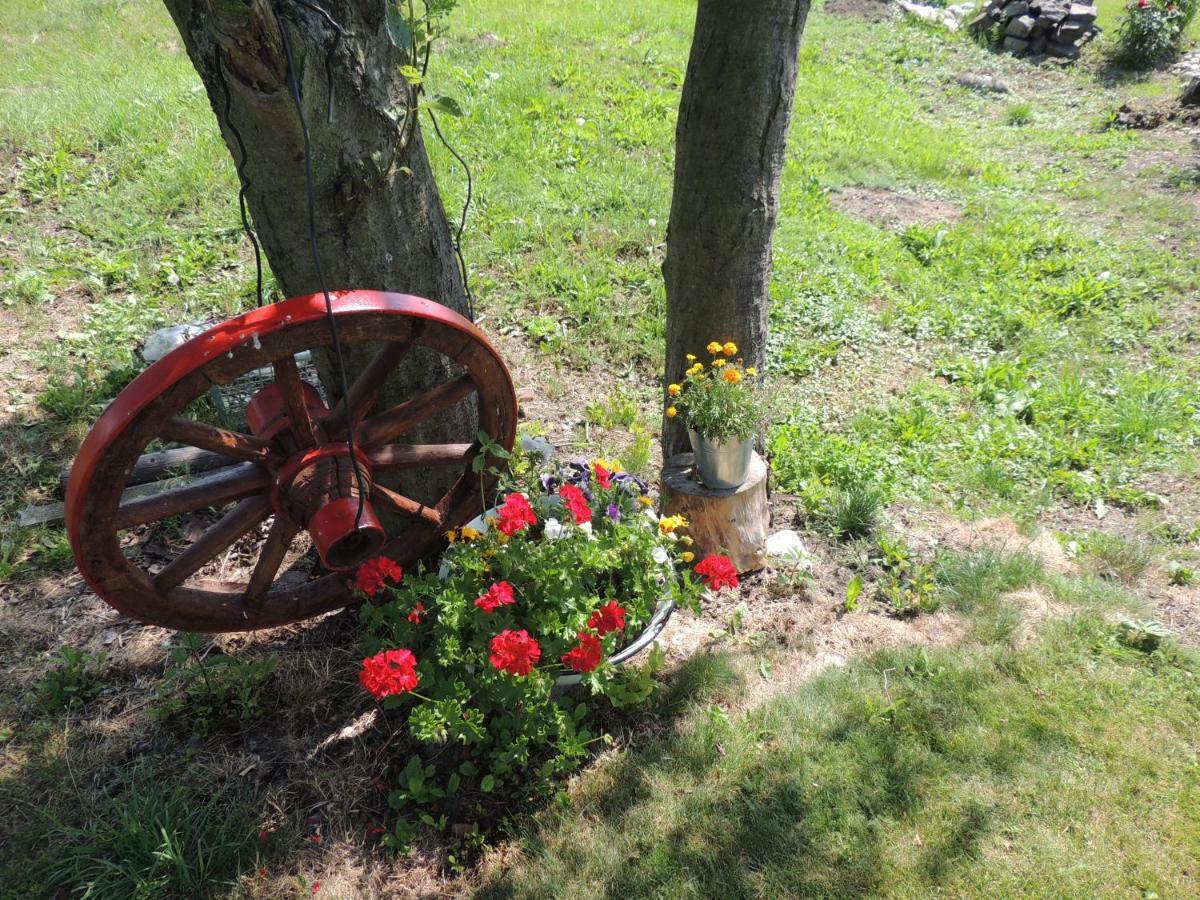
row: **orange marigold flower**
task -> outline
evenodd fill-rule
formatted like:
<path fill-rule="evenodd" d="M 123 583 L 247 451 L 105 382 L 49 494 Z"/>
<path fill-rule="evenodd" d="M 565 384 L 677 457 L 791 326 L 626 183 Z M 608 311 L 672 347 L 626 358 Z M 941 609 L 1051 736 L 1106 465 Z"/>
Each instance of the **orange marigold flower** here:
<path fill-rule="evenodd" d="M 742 379 L 741 372 L 735 368 L 730 368 L 725 370 L 722 377 L 723 377 L 725 381 L 733 385 L 739 384 Z"/>

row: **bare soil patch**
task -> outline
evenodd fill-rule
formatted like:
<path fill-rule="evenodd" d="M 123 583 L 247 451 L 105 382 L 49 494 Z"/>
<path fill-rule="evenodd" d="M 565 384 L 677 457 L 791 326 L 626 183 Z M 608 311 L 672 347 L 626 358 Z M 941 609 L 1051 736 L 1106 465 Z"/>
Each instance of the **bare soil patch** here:
<path fill-rule="evenodd" d="M 857 18 L 873 22 L 884 21 L 896 17 L 896 8 L 887 0 L 826 0 L 824 11 L 829 14 L 844 17 Z"/>
<path fill-rule="evenodd" d="M 924 197 L 916 194 L 883 188 L 861 187 L 848 187 L 830 193 L 830 203 L 836 210 L 851 216 L 866 220 L 881 227 L 892 228 L 903 228 L 916 224 L 950 224 L 963 218 L 963 208 L 954 202 Z"/>

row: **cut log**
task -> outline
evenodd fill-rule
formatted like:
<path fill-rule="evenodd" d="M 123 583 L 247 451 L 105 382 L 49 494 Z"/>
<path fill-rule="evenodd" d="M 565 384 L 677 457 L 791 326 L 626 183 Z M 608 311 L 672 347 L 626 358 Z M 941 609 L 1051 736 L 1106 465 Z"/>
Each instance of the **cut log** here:
<path fill-rule="evenodd" d="M 770 522 L 767 494 L 767 465 L 757 453 L 753 455 L 747 482 L 735 490 L 715 490 L 701 484 L 695 471 L 693 453 L 684 453 L 669 458 L 663 466 L 661 485 L 661 507 L 664 515 L 682 515 L 690 522 L 688 533 L 695 542 L 694 550 L 698 558 L 715 553 L 727 554 L 740 574 L 761 569 L 765 564 L 764 550 Z"/>

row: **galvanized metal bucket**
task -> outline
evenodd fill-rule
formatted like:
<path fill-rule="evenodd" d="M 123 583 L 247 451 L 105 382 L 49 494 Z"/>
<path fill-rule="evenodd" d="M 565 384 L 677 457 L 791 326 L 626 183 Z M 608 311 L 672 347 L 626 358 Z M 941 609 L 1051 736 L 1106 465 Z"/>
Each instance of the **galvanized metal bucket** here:
<path fill-rule="evenodd" d="M 689 434 L 700 479 L 707 487 L 718 490 L 731 490 L 740 487 L 748 476 L 753 450 L 753 438 L 716 440 L 703 437 L 690 428 Z"/>

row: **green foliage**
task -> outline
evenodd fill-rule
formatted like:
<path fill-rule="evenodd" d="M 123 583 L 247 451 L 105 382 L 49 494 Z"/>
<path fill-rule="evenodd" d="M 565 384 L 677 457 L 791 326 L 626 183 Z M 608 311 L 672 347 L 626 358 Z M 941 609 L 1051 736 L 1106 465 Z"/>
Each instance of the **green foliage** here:
<path fill-rule="evenodd" d="M 577 463 L 543 478 L 520 455 L 514 459 L 515 480 L 507 485 L 508 497 L 525 496 L 531 504 L 538 523 L 506 534 L 494 510 L 479 531 L 470 527 L 454 532 L 440 572 L 409 572 L 384 601 L 362 606 L 368 654 L 401 647 L 414 653 L 419 683 L 414 693 L 392 693 L 383 700 L 385 709 L 404 709 L 410 733 L 424 746 L 399 772 L 389 800 L 405 821 L 388 841 L 394 847 L 406 846 L 414 827 L 446 828 L 445 805 L 458 809 L 456 821 L 481 821 L 497 803 L 526 803 L 551 791 L 555 777 L 576 767 L 598 739 L 593 719 L 595 709 L 631 706 L 647 699 L 654 688 L 653 675 L 663 664 L 662 652 L 650 651 L 644 665 L 615 666 L 604 661 L 642 631 L 664 598 L 694 606 L 699 591 L 689 572 L 675 575 L 668 560 L 686 550 L 678 525 L 647 512 L 645 484 L 622 472 L 613 476 L 609 487 L 603 487 L 593 467 Z M 528 674 L 513 674 L 493 662 L 493 640 L 503 633 L 524 631 L 539 644 L 539 658 Z M 580 686 L 566 694 L 554 688 L 557 675 L 571 671 L 562 656 L 583 642 L 584 633 L 600 640 L 601 662 L 579 670 Z M 590 492 L 591 520 L 579 524 L 559 493 L 549 493 L 544 484 L 556 489 L 568 483 Z M 596 610 L 614 600 L 624 612 L 624 628 L 608 631 L 588 624 Z M 476 602 L 501 583 L 511 588 L 513 600 L 488 610 Z"/>
<path fill-rule="evenodd" d="M 615 393 L 605 398 L 588 402 L 584 409 L 586 421 L 604 428 L 629 428 L 636 422 L 638 414 L 638 405 L 636 399 L 619 388 Z"/>
<path fill-rule="evenodd" d="M 1152 557 L 1150 547 L 1141 540 L 1133 540 L 1105 532 L 1095 531 L 1082 536 L 1076 542 L 1084 567 L 1100 577 L 1114 579 L 1127 584 L 1134 584 L 1148 568 Z"/>
<path fill-rule="evenodd" d="M 916 559 L 902 538 L 885 534 L 879 537 L 875 561 L 879 564 L 882 573 L 879 584 L 880 593 L 896 615 L 908 617 L 936 611 L 941 606 L 934 589 L 934 569 L 930 563 Z"/>
<path fill-rule="evenodd" d="M 835 487 L 825 498 L 818 517 L 830 535 L 839 539 L 863 537 L 871 533 L 878 524 L 882 510 L 883 497 L 879 489 L 870 484 L 852 483 L 845 487 Z"/>
<path fill-rule="evenodd" d="M 672 384 L 668 389 L 667 416 L 681 415 L 686 426 L 704 438 L 721 441 L 728 439 L 745 440 L 753 436 L 767 418 L 767 405 L 757 373 L 752 367 L 743 367 L 735 346 L 731 343 L 721 344 L 715 341 L 707 348 L 712 361 L 707 365 L 695 359 L 687 370 L 682 384 Z"/>
<path fill-rule="evenodd" d="M 1121 644 L 1143 652 L 1152 652 L 1160 648 L 1164 641 L 1174 636 L 1174 632 L 1157 620 L 1140 620 L 1122 619 L 1118 624 L 1117 637 Z"/>
<path fill-rule="evenodd" d="M 994 608 L 997 600 L 1001 594 L 1021 589 L 1041 579 L 1043 572 L 1041 561 L 1027 552 L 1008 553 L 994 548 L 988 547 L 964 553 L 944 552 L 938 554 L 935 571 L 935 582 L 940 593 L 956 610 L 967 613 Z"/>
<path fill-rule="evenodd" d="M 1005 112 L 1004 120 L 1007 125 L 1017 127 L 1029 124 L 1033 118 L 1033 105 L 1027 101 L 1023 101 L 1009 105 Z"/>
<path fill-rule="evenodd" d="M 598 883 L 619 896 L 838 897 L 1018 896 L 1030 892 L 1049 895 L 1172 894 L 1188 888 L 1182 872 L 1196 855 L 1196 835 L 1182 823 L 1194 822 L 1195 775 L 1186 764 L 1200 720 L 1196 702 L 1196 655 L 1130 651 L 1115 642 L 1115 628 L 1097 617 L 1079 616 L 1053 624 L 1045 638 L 1014 648 L 996 646 L 940 651 L 914 648 L 878 653 L 855 666 L 832 669 L 748 708 L 705 692 L 681 706 L 667 729 L 581 775 L 566 808 L 549 810 L 530 821 L 522 844 L 539 849 L 489 872 L 481 897 L 588 895 Z M 1079 809 L 1089 809 L 1088 827 L 1080 827 Z M 739 665 L 731 653 L 722 665 Z"/>
<path fill-rule="evenodd" d="M 233 728 L 258 719 L 266 712 L 264 691 L 276 666 L 275 658 L 241 661 L 221 653 L 214 653 L 207 640 L 199 635 L 185 632 L 179 635 L 179 644 L 170 651 L 168 669 L 157 688 L 152 714 L 161 719 L 178 719 L 198 734 L 205 735 L 224 729 Z"/>
<path fill-rule="evenodd" d="M 85 704 L 102 690 L 106 659 L 103 654 L 95 654 L 64 645 L 59 648 L 59 663 L 47 672 L 38 683 L 37 693 L 38 703 L 50 710 L 68 710 Z"/>
<path fill-rule="evenodd" d="M 256 864 L 254 813 L 233 787 L 202 793 L 161 778 L 146 767 L 138 767 L 120 781 L 109 796 L 95 804 L 84 800 L 84 809 L 72 808 L 63 816 L 45 813 L 36 820 L 34 846 L 41 854 L 33 863 L 40 883 L 53 892 L 104 900 L 151 900 L 184 897 L 207 897 L 229 890 L 242 872 Z"/>
<path fill-rule="evenodd" d="M 1177 55 L 1186 29 L 1194 17 L 1198 6 L 1197 0 L 1129 0 L 1125 8 L 1125 15 L 1118 26 L 1115 56 L 1118 62 L 1130 68 L 1141 69 L 1168 61 Z"/>

